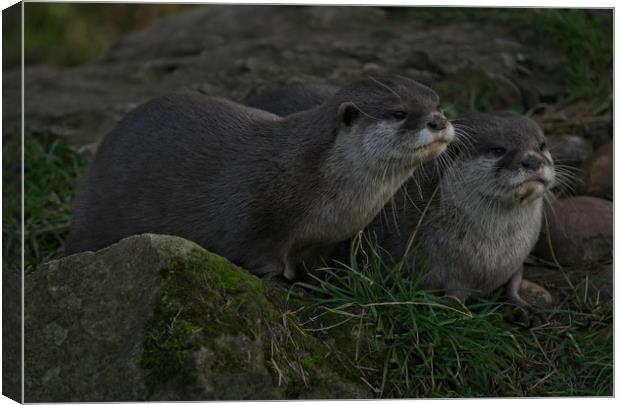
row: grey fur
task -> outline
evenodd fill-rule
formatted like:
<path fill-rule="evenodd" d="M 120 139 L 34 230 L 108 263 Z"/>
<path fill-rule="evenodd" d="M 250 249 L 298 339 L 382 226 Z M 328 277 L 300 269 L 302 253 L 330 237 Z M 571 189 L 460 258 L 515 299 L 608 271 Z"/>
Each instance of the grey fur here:
<path fill-rule="evenodd" d="M 424 164 L 396 194 L 367 228 L 366 235 L 377 242 L 384 251 L 385 260 L 400 262 L 407 253 L 405 268 L 422 277 L 422 287 L 447 290 L 463 300 L 473 293 L 484 295 L 505 284 L 510 298 L 515 304 L 528 305 L 519 296 L 518 291 L 522 278 L 522 264 L 537 240 L 542 222 L 543 194 L 536 194 L 524 201 L 520 201 L 519 194 L 496 190 L 499 181 L 506 181 L 510 176 L 529 175 L 520 163 L 533 153 L 544 162 L 541 168 L 548 180 L 542 190 L 546 191 L 551 187 L 555 177 L 553 161 L 548 151 L 536 150 L 544 140 L 543 132 L 532 120 L 514 113 L 501 112 L 492 114 L 470 113 L 454 121 L 458 139 L 437 160 Z M 254 103 L 255 106 L 280 115 L 285 110 L 280 107 L 294 100 L 303 108 L 312 108 L 322 94 L 315 85 L 304 88 L 286 88 L 278 92 L 278 102 Z M 341 243 L 335 259 L 346 262 L 350 256 L 350 242 Z M 509 150 L 501 160 L 489 155 L 490 147 L 504 147 Z M 496 165 L 502 168 L 496 171 L 490 167 Z M 491 193 L 483 198 L 479 192 Z M 501 202 L 500 195 L 507 197 Z"/>
<path fill-rule="evenodd" d="M 260 93 L 246 101 L 245 104 L 250 107 L 262 109 L 283 117 L 298 112 L 311 109 L 320 105 L 326 100 L 337 92 L 338 88 L 334 86 L 318 84 L 311 84 L 305 85 L 299 84 Z"/>
<path fill-rule="evenodd" d="M 260 275 L 282 275 L 293 279 L 297 265 L 315 258 L 323 249 L 352 236 L 370 221 L 419 164 L 431 158 L 444 149 L 417 149 L 428 134 L 427 123 L 438 108 L 439 99 L 433 91 L 411 80 L 398 78 L 385 81 L 396 94 L 369 80 L 343 88 L 316 108 L 284 118 L 227 101 L 194 94 L 180 94 L 154 99 L 130 113 L 103 141 L 76 196 L 74 214 L 66 247 L 66 254 L 101 248 L 130 235 L 148 232 L 176 235 L 189 239 Z M 400 122 L 390 116 L 394 108 L 409 111 L 409 117 Z M 433 135 L 446 137 L 447 129 Z"/>
<path fill-rule="evenodd" d="M 548 150 L 538 150 L 545 140 L 542 131 L 532 120 L 514 113 L 470 113 L 453 122 L 457 132 L 457 140 L 447 151 L 448 162 L 430 162 L 421 167 L 385 207 L 384 214 L 377 217 L 368 227 L 368 231 L 375 234 L 380 245 L 397 261 L 408 255 L 405 261 L 409 270 L 422 275 L 423 288 L 448 290 L 451 294 L 463 299 L 473 294 L 485 295 L 506 283 L 510 297 L 516 304 L 526 304 L 518 295 L 523 263 L 537 241 L 542 221 L 543 195 L 552 185 L 555 177 L 552 160 Z M 525 168 L 522 164 L 531 155 L 543 162 L 538 170 Z M 517 185 L 532 176 L 539 176 L 545 183 L 527 183 L 526 187 Z M 502 156 L 494 156 L 493 149 L 504 148 L 508 151 Z M 522 200 L 523 195 L 533 190 L 532 194 Z"/>

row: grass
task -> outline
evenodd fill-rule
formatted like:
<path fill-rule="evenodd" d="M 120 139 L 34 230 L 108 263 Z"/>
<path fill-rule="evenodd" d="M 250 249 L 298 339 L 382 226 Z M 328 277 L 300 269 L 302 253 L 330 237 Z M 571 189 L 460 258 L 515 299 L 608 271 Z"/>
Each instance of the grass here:
<path fill-rule="evenodd" d="M 145 26 L 154 19 L 179 12 L 192 6 L 180 4 L 109 4 L 45 3 L 26 3 L 24 12 L 25 64 L 45 64 L 57 66 L 71 66 L 91 61 L 103 56 L 120 37 L 124 33 Z M 5 66 L 18 66 L 20 59 L 19 26 L 19 7 L 12 7 L 8 12 L 12 17 L 4 19 L 4 48 Z"/>
<path fill-rule="evenodd" d="M 613 15 L 611 10 L 533 10 L 530 24 L 534 24 L 535 29 L 529 42 L 540 41 L 544 44 L 555 47 L 560 50 L 563 59 L 564 73 L 569 84 L 571 99 L 583 99 L 609 103 L 608 108 L 611 110 L 612 85 L 613 41 Z M 526 21 L 520 21 L 520 25 L 515 28 L 522 30 Z"/>
<path fill-rule="evenodd" d="M 478 24 L 486 24 L 500 27 L 526 45 L 533 45 L 555 50 L 562 59 L 562 75 L 565 79 L 568 93 L 565 98 L 569 101 L 582 100 L 604 105 L 603 112 L 612 110 L 613 16 L 613 10 L 593 9 L 508 8 L 463 8 L 447 7 L 425 8 L 417 7 L 411 8 L 393 7 L 386 9 L 392 18 L 417 24 L 435 24 L 440 21 L 444 24 L 463 22 Z M 482 93 L 480 100 L 476 100 L 476 109 L 483 110 L 490 108 L 487 102 L 490 94 Z"/>
<path fill-rule="evenodd" d="M 499 26 L 527 44 L 541 45 L 557 50 L 563 60 L 563 71 L 571 99 L 583 99 L 598 103 L 606 103 L 607 109 L 611 110 L 613 46 L 613 14 L 611 10 L 520 8 L 400 7 L 384 7 L 390 17 L 403 21 L 410 21 L 414 24 L 427 24 L 465 22 Z M 25 63 L 30 64 L 47 64 L 61 66 L 70 66 L 94 60 L 104 55 L 122 34 L 144 26 L 154 19 L 188 9 L 189 5 L 171 4 L 147 5 L 137 4 L 27 3 L 25 10 Z M 19 62 L 19 7 L 6 10 L 7 15 L 4 21 L 4 66 L 17 66 Z M 477 100 L 477 108 L 486 108 L 485 99 Z M 481 94 L 481 98 L 489 98 L 489 94 Z"/>
<path fill-rule="evenodd" d="M 387 266 L 381 260 L 376 245 L 370 249 L 368 264 L 360 267 L 356 265 L 324 269 L 314 284 L 299 283 L 315 296 L 315 304 L 326 316 L 336 314 L 350 321 L 347 325 L 358 325 L 358 336 L 372 336 L 359 358 L 360 370 L 376 369 L 376 364 L 365 364 L 365 359 L 383 358 L 382 366 L 373 373 L 363 375 L 380 398 L 568 396 L 611 396 L 613 379 L 613 305 L 589 297 L 553 310 L 547 314 L 551 322 L 536 328 L 526 329 L 512 325 L 504 320 L 506 308 L 495 299 L 477 300 L 466 307 L 451 300 L 419 289 L 415 279 L 404 277 L 398 266 Z M 573 297 L 575 292 L 567 291 Z"/>
<path fill-rule="evenodd" d="M 63 139 L 47 135 L 37 134 L 27 131 L 24 138 L 25 152 L 25 199 L 24 203 L 25 241 L 25 259 L 24 270 L 33 271 L 39 263 L 61 256 L 70 221 L 72 202 L 78 179 L 84 171 L 89 158 L 88 153 L 79 153 L 68 146 Z M 9 135 L 3 142 L 4 187 L 3 192 L 3 260 L 8 263 L 10 268 L 20 268 L 21 239 L 20 235 L 21 223 L 21 152 L 21 140 L 19 136 Z"/>

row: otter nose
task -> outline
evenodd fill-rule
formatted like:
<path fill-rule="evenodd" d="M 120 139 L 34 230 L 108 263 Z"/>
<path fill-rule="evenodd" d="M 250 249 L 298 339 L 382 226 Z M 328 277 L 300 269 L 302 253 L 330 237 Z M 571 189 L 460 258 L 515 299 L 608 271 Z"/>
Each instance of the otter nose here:
<path fill-rule="evenodd" d="M 440 131 L 446 128 L 447 124 L 447 120 L 442 114 L 436 113 L 431 116 L 431 120 L 427 123 L 427 127 L 432 130 L 435 131 Z"/>
<path fill-rule="evenodd" d="M 538 158 L 533 156 L 529 156 L 524 160 L 521 163 L 523 167 L 529 170 L 533 170 L 534 171 L 539 169 L 543 162 Z"/>

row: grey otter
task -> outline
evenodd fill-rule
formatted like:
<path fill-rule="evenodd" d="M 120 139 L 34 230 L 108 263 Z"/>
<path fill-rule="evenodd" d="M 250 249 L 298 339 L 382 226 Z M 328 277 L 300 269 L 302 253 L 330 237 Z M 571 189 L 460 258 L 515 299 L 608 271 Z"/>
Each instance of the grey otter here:
<path fill-rule="evenodd" d="M 424 165 L 385 207 L 383 217 L 376 218 L 367 229 L 375 233 L 381 246 L 395 259 L 399 260 L 411 252 L 405 260 L 415 272 L 424 272 L 421 286 L 431 289 L 442 289 L 463 300 L 473 294 L 485 295 L 505 284 L 510 301 L 521 306 L 530 306 L 519 295 L 524 261 L 533 248 L 538 238 L 543 219 L 543 196 L 556 181 L 553 160 L 546 146 L 542 130 L 529 118 L 517 114 L 507 113 L 469 113 L 454 121 L 457 134 L 464 131 L 465 141 L 451 146 L 448 151 L 451 161 L 446 165 Z"/>
<path fill-rule="evenodd" d="M 247 106 L 261 109 L 284 117 L 294 113 L 313 108 L 321 104 L 338 91 L 337 87 L 328 85 L 310 84 L 298 84 L 259 93 L 245 102 Z"/>
<path fill-rule="evenodd" d="M 382 80 L 365 80 L 341 89 L 318 107 L 283 118 L 225 100 L 198 95 L 182 94 L 154 99 L 133 111 L 103 140 L 75 200 L 74 213 L 66 246 L 66 253 L 100 249 L 128 235 L 148 232 L 177 235 L 194 241 L 258 275 L 283 275 L 292 280 L 297 266 L 314 257 L 325 247 L 348 238 L 367 225 L 392 195 L 411 175 L 417 166 L 443 152 L 453 137 L 453 128 L 439 111 L 439 97 L 430 89 L 405 77 Z"/>
<path fill-rule="evenodd" d="M 446 290 L 463 300 L 473 293 L 484 295 L 506 283 L 510 300 L 521 306 L 530 306 L 519 295 L 523 262 L 532 249 L 538 237 L 542 221 L 543 194 L 553 185 L 555 178 L 553 160 L 546 146 L 542 130 L 531 120 L 515 113 L 471 113 L 453 121 L 461 142 L 453 142 L 444 156 L 448 156 L 447 163 L 435 161 L 424 164 L 394 196 L 367 228 L 367 232 L 376 236 L 377 243 L 394 261 L 401 261 L 406 254 L 411 253 L 405 260 L 406 268 L 414 272 L 425 272 L 421 287 Z M 278 114 L 285 112 L 289 99 L 295 99 L 297 104 L 311 109 L 317 101 L 317 96 L 331 89 L 325 86 L 318 92 L 316 85 L 299 92 L 298 88 L 278 91 L 278 98 L 264 96 L 253 105 Z M 336 259 L 340 261 L 348 261 L 350 243 L 342 243 Z"/>

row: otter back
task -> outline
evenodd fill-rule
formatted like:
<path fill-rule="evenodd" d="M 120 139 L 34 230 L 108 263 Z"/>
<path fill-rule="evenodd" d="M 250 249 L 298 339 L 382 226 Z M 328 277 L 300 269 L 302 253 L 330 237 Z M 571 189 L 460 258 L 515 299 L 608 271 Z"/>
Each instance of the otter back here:
<path fill-rule="evenodd" d="M 264 217 L 275 216 L 273 210 L 278 209 L 281 215 L 295 215 L 290 206 L 269 207 L 268 193 L 280 194 L 284 180 L 281 175 L 290 159 L 277 145 L 278 131 L 267 131 L 279 118 L 265 112 L 241 107 L 230 102 L 193 95 L 178 94 L 153 100 L 132 112 L 104 139 L 78 192 L 74 205 L 74 213 L 65 253 L 99 249 L 126 236 L 146 232 L 177 235 L 194 241 L 235 261 L 241 257 L 238 253 L 250 244 L 269 244 L 271 238 L 278 238 L 278 220 L 257 221 L 258 212 Z"/>
<path fill-rule="evenodd" d="M 395 78 L 385 82 L 366 80 L 344 87 L 316 108 L 284 118 L 228 101 L 195 94 L 180 94 L 156 99 L 134 110 L 103 141 L 77 194 L 66 253 L 99 249 L 130 235 L 149 232 L 176 235 L 189 239 L 259 275 L 283 275 L 294 279 L 296 267 L 326 248 L 350 237 L 365 226 L 420 164 L 442 152 L 453 137 L 453 130 L 439 111 L 439 98 L 431 89 L 405 78 Z"/>

